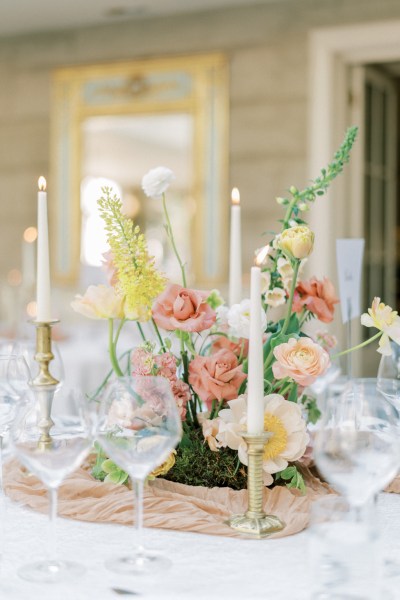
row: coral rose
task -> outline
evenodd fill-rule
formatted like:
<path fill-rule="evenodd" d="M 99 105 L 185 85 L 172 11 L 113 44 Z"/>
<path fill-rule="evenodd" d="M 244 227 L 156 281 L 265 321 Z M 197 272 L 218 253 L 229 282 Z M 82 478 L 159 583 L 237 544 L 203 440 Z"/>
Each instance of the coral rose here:
<path fill-rule="evenodd" d="M 210 328 L 214 323 L 216 319 L 215 312 L 206 302 L 209 293 L 188 289 L 175 284 L 170 284 L 154 303 L 152 311 L 153 318 L 158 326 L 166 330 L 175 330 L 177 329 L 188 332 L 199 332 Z"/>
<path fill-rule="evenodd" d="M 314 277 L 307 281 L 298 283 L 296 290 L 293 305 L 293 310 L 300 313 L 302 309 L 305 308 L 314 314 L 321 322 L 328 323 L 333 320 L 335 306 L 339 301 L 336 295 L 333 283 L 327 278 L 320 280 Z"/>
<path fill-rule="evenodd" d="M 214 354 L 222 349 L 226 349 L 231 351 L 239 358 L 247 358 L 249 345 L 249 340 L 245 338 L 240 338 L 236 341 L 231 340 L 224 336 L 219 336 L 212 342 L 211 349 L 211 354 Z"/>
<path fill-rule="evenodd" d="M 213 400 L 231 400 L 237 397 L 239 388 L 247 376 L 242 370 L 237 358 L 233 352 L 229 350 L 221 350 L 209 357 L 197 356 L 190 362 L 189 369 L 189 382 L 202 401 L 206 403 L 209 409 Z"/>
<path fill-rule="evenodd" d="M 279 344 L 274 350 L 274 354 L 276 361 L 272 367 L 274 376 L 278 379 L 282 379 L 286 377 L 290 377 L 298 384 L 305 387 L 311 385 L 316 380 L 318 376 L 324 374 L 330 365 L 330 361 L 329 354 L 318 344 L 306 337 L 302 337 L 297 340 L 293 337 L 286 343 Z"/>

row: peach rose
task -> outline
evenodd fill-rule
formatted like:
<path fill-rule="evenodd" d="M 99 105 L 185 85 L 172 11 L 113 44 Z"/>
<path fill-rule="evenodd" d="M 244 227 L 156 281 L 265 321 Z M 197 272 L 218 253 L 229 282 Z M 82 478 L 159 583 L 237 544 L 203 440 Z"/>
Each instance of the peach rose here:
<path fill-rule="evenodd" d="M 298 283 L 296 290 L 292 309 L 296 312 L 300 312 L 304 307 L 315 315 L 321 322 L 328 323 L 333 320 L 335 306 L 339 301 L 336 295 L 333 283 L 327 278 L 320 280 L 314 277 L 307 281 Z"/>
<path fill-rule="evenodd" d="M 239 388 L 247 376 L 242 370 L 242 366 L 238 364 L 238 359 L 232 351 L 223 349 L 209 357 L 197 356 L 190 362 L 189 369 L 189 382 L 202 401 L 206 403 L 209 409 L 213 400 L 231 400 L 237 397 Z"/>
<path fill-rule="evenodd" d="M 278 345 L 273 351 L 276 361 L 272 367 L 274 376 L 278 379 L 282 379 L 286 377 L 290 377 L 298 384 L 305 387 L 311 385 L 316 380 L 318 376 L 324 374 L 330 365 L 330 361 L 329 354 L 318 344 L 306 337 L 302 337 L 297 340 L 291 337 L 288 342 Z"/>
<path fill-rule="evenodd" d="M 162 294 L 158 297 L 153 306 L 152 313 L 154 319 L 158 326 L 166 330 L 175 330 L 177 329 L 189 332 L 199 332 L 210 328 L 214 323 L 216 319 L 215 312 L 206 302 L 209 293 L 200 291 L 187 289 L 175 284 L 170 284 Z"/>
<path fill-rule="evenodd" d="M 249 345 L 249 340 L 244 338 L 240 338 L 236 341 L 231 340 L 224 336 L 217 336 L 215 340 L 212 342 L 211 349 L 211 353 L 214 354 L 222 349 L 226 349 L 231 351 L 238 357 L 247 358 Z"/>

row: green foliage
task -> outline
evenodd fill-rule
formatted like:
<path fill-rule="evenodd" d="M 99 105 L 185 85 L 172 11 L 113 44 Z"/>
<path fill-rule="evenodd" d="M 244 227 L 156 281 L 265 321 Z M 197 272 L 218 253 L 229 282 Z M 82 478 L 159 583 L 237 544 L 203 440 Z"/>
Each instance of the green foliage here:
<path fill-rule="evenodd" d="M 228 487 L 237 490 L 247 487 L 246 467 L 239 462 L 237 451 L 225 448 L 217 452 L 211 451 L 199 428 L 186 431 L 177 451 L 175 466 L 166 474 L 165 479 L 176 482 L 195 486 L 216 487 Z"/>
<path fill-rule="evenodd" d="M 317 406 L 317 402 L 315 398 L 304 394 L 300 400 L 308 414 L 308 421 L 314 424 L 318 421 L 321 415 L 321 412 Z"/>
<path fill-rule="evenodd" d="M 212 289 L 206 301 L 210 306 L 213 310 L 215 310 L 220 306 L 224 304 L 224 300 L 221 295 L 218 289 Z"/>
<path fill-rule="evenodd" d="M 286 487 L 291 488 L 299 489 L 304 495 L 306 491 L 306 487 L 302 476 L 295 465 L 291 465 L 282 471 L 275 474 L 275 480 L 276 482 L 282 479 L 285 483 Z"/>

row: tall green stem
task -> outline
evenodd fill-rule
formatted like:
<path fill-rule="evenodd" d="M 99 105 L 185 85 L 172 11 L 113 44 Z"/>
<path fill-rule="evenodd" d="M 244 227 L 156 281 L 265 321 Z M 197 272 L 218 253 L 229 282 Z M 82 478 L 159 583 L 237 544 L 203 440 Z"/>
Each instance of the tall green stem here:
<path fill-rule="evenodd" d="M 293 210 L 299 198 L 296 196 L 294 196 L 289 205 L 286 211 L 283 224 L 283 230 L 288 228 L 290 219 L 291 219 Z"/>
<path fill-rule="evenodd" d="M 147 341 L 142 327 L 140 323 L 137 321 L 136 320 L 136 324 L 142 339 L 145 343 Z"/>
<path fill-rule="evenodd" d="M 282 329 L 282 334 L 285 334 L 289 324 L 291 316 L 294 294 L 296 286 L 299 267 L 301 261 L 297 258 L 293 270 L 293 276 L 289 298 L 287 308 L 287 312 L 285 320 Z"/>
<path fill-rule="evenodd" d="M 374 336 L 363 342 L 351 348 L 345 350 L 332 356 L 331 358 L 332 360 L 352 352 L 368 345 L 372 342 L 379 338 L 383 333 L 382 331 L 377 332 Z"/>
<path fill-rule="evenodd" d="M 163 340 L 160 333 L 157 325 L 153 317 L 152 318 L 152 323 L 159 341 L 160 345 L 161 348 L 164 353 L 166 352 L 166 348 L 165 348 Z"/>
<path fill-rule="evenodd" d="M 162 196 L 163 208 L 167 224 L 167 234 L 169 238 L 176 257 L 178 261 L 181 271 L 182 275 L 183 287 L 187 287 L 186 277 L 185 270 L 185 266 L 181 259 L 176 246 L 173 232 L 166 204 L 166 198 L 164 193 Z"/>
<path fill-rule="evenodd" d="M 123 373 L 119 365 L 118 360 L 116 353 L 116 347 L 114 342 L 113 331 L 113 320 L 111 317 L 109 320 L 109 351 L 111 363 L 114 370 L 117 376 L 122 377 Z M 121 327 L 119 327 L 120 332 Z"/>

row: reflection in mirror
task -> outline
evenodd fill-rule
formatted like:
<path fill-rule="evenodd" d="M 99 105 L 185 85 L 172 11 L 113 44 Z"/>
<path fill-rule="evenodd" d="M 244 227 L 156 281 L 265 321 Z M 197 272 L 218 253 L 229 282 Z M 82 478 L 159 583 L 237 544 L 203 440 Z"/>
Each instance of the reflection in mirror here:
<path fill-rule="evenodd" d="M 142 175 L 155 166 L 166 165 L 174 171 L 176 178 L 167 195 L 168 207 L 174 227 L 176 241 L 181 252 L 188 264 L 188 272 L 191 273 L 191 224 L 196 208 L 192 193 L 193 185 L 192 158 L 193 118 L 187 114 L 162 114 L 155 115 L 97 116 L 86 119 L 82 124 L 81 239 L 81 281 L 86 284 L 104 280 L 104 276 L 100 268 L 103 261 L 102 255 L 108 249 L 103 222 L 99 215 L 97 203 L 102 187 L 109 186 L 122 201 L 125 214 L 133 219 L 145 234 L 148 242 L 149 252 L 155 257 L 157 266 L 166 273 L 171 280 L 180 281 L 180 269 L 172 252 L 165 233 L 161 198 L 151 199 L 147 198 L 141 188 Z"/>

